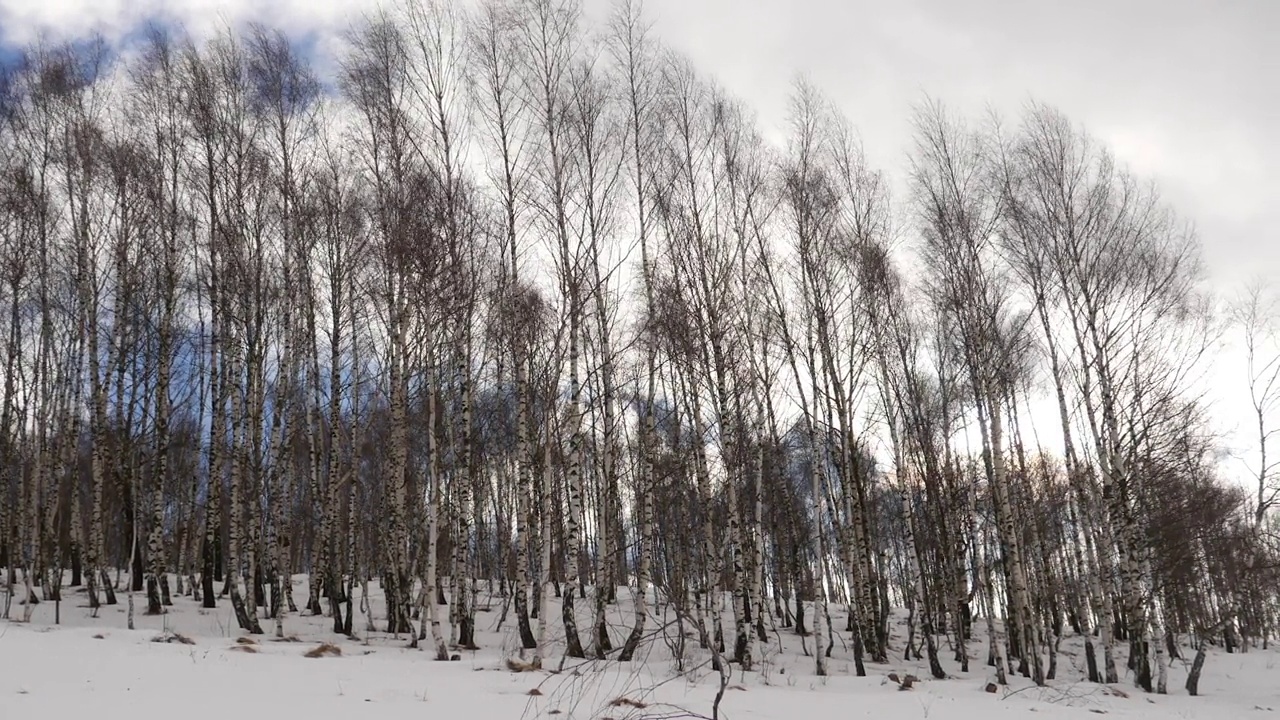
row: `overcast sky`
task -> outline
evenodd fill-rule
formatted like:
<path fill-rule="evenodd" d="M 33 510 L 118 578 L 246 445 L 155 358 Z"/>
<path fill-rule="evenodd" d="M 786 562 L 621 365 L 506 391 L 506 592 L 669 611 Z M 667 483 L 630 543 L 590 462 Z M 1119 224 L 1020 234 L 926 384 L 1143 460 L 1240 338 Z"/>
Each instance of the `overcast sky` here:
<path fill-rule="evenodd" d="M 1213 285 L 1228 293 L 1252 276 L 1280 279 L 1280 0 L 879 0 L 646 0 L 658 37 L 757 110 L 765 132 L 778 133 L 784 122 L 791 82 L 803 72 L 856 123 L 872 163 L 902 179 L 911 106 L 927 93 L 963 112 L 979 113 L 987 104 L 1012 116 L 1030 97 L 1055 105 L 1106 142 L 1131 169 L 1159 181 L 1168 201 L 1198 228 Z M 356 14 L 375 5 L 369 0 L 0 0 L 0 42 L 12 47 L 44 34 L 70 38 L 99 28 L 110 38 L 122 37 L 149 18 L 180 20 L 193 34 L 202 35 L 221 24 L 263 20 L 324 51 Z M 1223 415 L 1239 417 L 1244 387 L 1225 394 Z M 588 17 L 604 17 L 612 3 L 608 0 L 585 0 Z M 1225 359 L 1215 373 L 1230 378 L 1238 357 Z"/>
<path fill-rule="evenodd" d="M 900 178 L 910 107 L 926 93 L 960 109 L 980 112 L 987 103 L 1012 115 L 1030 97 L 1053 104 L 1100 136 L 1135 170 L 1158 179 L 1171 203 L 1197 226 L 1213 278 L 1225 287 L 1256 273 L 1280 279 L 1280 4 L 1277 0 L 1075 0 L 1069 3 L 1033 0 L 648 0 L 647 9 L 661 38 L 758 110 L 765 129 L 781 127 L 790 84 L 799 72 L 810 76 L 858 125 L 871 160 Z M 0 40 L 11 45 L 29 41 L 42 31 L 58 36 L 81 35 L 97 27 L 117 38 L 150 17 L 176 18 L 198 35 L 224 22 L 263 20 L 325 46 L 369 0 L 0 0 Z M 587 14 L 601 16 L 609 10 L 609 0 L 586 0 Z"/>

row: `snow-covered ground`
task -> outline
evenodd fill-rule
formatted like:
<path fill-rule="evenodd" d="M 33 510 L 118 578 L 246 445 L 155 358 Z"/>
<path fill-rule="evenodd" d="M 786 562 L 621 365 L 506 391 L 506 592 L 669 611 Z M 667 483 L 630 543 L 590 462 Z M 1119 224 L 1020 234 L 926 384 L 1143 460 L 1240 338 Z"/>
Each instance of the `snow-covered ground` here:
<path fill-rule="evenodd" d="M 268 634 L 244 641 L 225 598 L 214 611 L 181 597 L 165 616 L 144 616 L 145 598 L 137 596 L 136 630 L 126 630 L 126 596 L 91 619 L 84 594 L 67 589 L 57 627 L 52 602 L 37 605 L 31 624 L 0 622 L 0 718 L 92 717 L 96 720 L 173 716 L 191 720 L 268 717 L 272 714 L 320 720 L 357 717 L 404 718 L 444 717 L 461 719 L 710 717 L 720 678 L 692 638 L 685 673 L 679 673 L 662 635 L 655 636 L 636 663 L 553 660 L 550 671 L 513 673 L 505 662 L 518 644 L 513 614 L 499 631 L 500 604 L 478 614 L 480 651 L 460 651 L 459 662 L 435 662 L 427 651 L 408 649 L 406 639 L 364 630 L 365 617 L 356 615 L 359 641 L 332 635 L 329 620 L 291 613 L 285 621 L 286 642 L 274 639 L 272 621 L 262 622 Z M 827 677 L 817 677 L 798 636 L 779 627 L 755 673 L 734 672 L 720 708 L 722 718 L 931 718 L 958 719 L 1024 716 L 1084 718 L 1096 713 L 1138 718 L 1280 718 L 1280 653 L 1274 649 L 1232 654 L 1212 652 L 1203 673 L 1200 697 L 1189 697 L 1182 688 L 1187 662 L 1175 660 L 1169 676 L 1169 696 L 1146 695 L 1127 681 L 1109 688 L 1080 681 L 1079 639 L 1064 639 L 1058 679 L 1042 689 L 1019 677 L 994 695 L 983 689 L 993 678 L 986 665 L 974 661 L 972 673 L 960 673 L 945 646 L 942 653 L 949 680 L 931 680 L 923 663 L 902 661 L 903 639 L 895 636 L 893 664 L 867 666 L 868 677 L 854 677 L 851 647 L 837 639 Z M 630 608 L 626 601 L 610 611 L 615 645 L 623 639 Z M 886 678 L 891 673 L 918 675 L 920 682 L 906 692 Z M 342 654 L 306 657 L 323 642 L 334 643 Z M 373 586 L 374 618 L 385 630 L 380 592 Z M 295 598 L 305 599 L 305 577 L 296 577 Z M 983 640 L 977 639 L 969 652 L 984 659 Z M 21 618 L 21 589 L 12 606 L 12 617 Z M 193 643 L 159 642 L 177 632 Z M 838 629 L 844 618 L 832 615 Z"/>

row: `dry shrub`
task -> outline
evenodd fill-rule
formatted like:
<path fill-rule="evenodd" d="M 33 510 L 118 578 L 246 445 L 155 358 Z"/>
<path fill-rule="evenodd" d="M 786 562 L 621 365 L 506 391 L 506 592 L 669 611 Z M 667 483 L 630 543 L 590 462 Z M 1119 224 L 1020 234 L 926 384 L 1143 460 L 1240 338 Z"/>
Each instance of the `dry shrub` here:
<path fill-rule="evenodd" d="M 636 709 L 643 709 L 647 707 L 645 703 L 625 697 L 619 697 L 610 702 L 610 707 L 628 707 Z"/>

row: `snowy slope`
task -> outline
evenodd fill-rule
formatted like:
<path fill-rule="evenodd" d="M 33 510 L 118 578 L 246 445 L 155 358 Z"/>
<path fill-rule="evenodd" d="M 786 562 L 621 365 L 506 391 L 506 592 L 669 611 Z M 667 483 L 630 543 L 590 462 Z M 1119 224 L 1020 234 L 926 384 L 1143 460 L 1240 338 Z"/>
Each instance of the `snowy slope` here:
<path fill-rule="evenodd" d="M 38 604 L 31 624 L 0 623 L 0 718 L 93 717 L 102 720 L 145 717 L 224 718 L 229 711 L 251 719 L 279 713 L 316 720 L 357 717 L 400 718 L 642 718 L 711 716 L 719 678 L 692 639 L 685 674 L 678 673 L 667 643 L 657 634 L 637 663 L 568 660 L 560 672 L 511 672 L 505 662 L 517 644 L 512 621 L 498 631 L 499 603 L 478 615 L 482 651 L 461 653 L 459 662 L 434 662 L 425 651 L 407 649 L 407 640 L 365 630 L 365 617 L 355 618 L 360 641 L 332 636 L 326 619 L 292 614 L 285 619 L 286 641 L 277 641 L 270 632 L 244 645 L 226 599 L 214 610 L 203 610 L 189 598 L 179 598 L 164 617 L 143 616 L 143 598 L 137 597 L 136 631 L 126 630 L 126 597 L 91 619 L 83 594 L 68 591 L 60 626 L 53 626 L 53 603 Z M 1012 717 L 1084 718 L 1099 714 L 1138 718 L 1280 718 L 1280 653 L 1273 649 L 1210 656 L 1201 683 L 1202 697 L 1188 697 L 1181 688 L 1185 663 L 1175 660 L 1170 677 L 1171 696 L 1148 696 L 1126 684 L 1108 688 L 1079 681 L 1078 639 L 1064 639 L 1059 679 L 1046 688 L 1035 688 L 1020 677 L 994 695 L 983 690 L 991 678 L 986 666 L 974 661 L 972 673 L 958 673 L 944 642 L 943 663 L 952 678 L 932 681 L 923 662 L 902 662 L 903 641 L 896 637 L 894 665 L 868 665 L 868 677 L 854 677 L 851 649 L 838 639 L 826 679 L 814 676 L 812 659 L 803 655 L 801 638 L 779 627 L 756 673 L 734 671 L 720 707 L 723 718 L 937 718 L 956 719 Z M 629 610 L 626 601 L 612 611 L 615 644 L 621 640 Z M 920 676 L 915 688 L 904 692 L 886 677 L 890 672 Z M 338 646 L 341 656 L 305 657 L 323 641 Z M 382 629 L 380 593 L 373 587 L 373 614 Z M 193 643 L 155 642 L 178 633 Z M 305 578 L 297 577 L 295 596 L 305 598 Z M 980 638 L 969 652 L 985 657 Z M 11 614 L 21 618 L 20 590 Z"/>

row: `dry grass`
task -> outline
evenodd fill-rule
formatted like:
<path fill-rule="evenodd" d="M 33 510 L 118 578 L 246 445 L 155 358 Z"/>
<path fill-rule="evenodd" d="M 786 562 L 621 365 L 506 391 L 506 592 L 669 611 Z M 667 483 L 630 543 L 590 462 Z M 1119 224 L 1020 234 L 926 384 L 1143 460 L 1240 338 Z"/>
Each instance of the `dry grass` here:
<path fill-rule="evenodd" d="M 516 673 L 529 672 L 538 669 L 533 663 L 526 662 L 515 658 L 506 658 L 506 665 L 509 671 Z"/>
<path fill-rule="evenodd" d="M 164 643 L 190 645 L 196 645 L 194 640 L 182 634 L 173 632 L 158 635 L 152 638 L 151 642 L 158 643 Z"/>
<path fill-rule="evenodd" d="M 343 653 L 340 647 L 329 643 L 323 643 L 303 654 L 306 658 L 340 657 Z"/>
<path fill-rule="evenodd" d="M 1110 686 L 1103 686 L 1104 692 L 1105 692 L 1114 696 L 1127 699 L 1131 696 L 1124 691 L 1118 688 Z"/>

